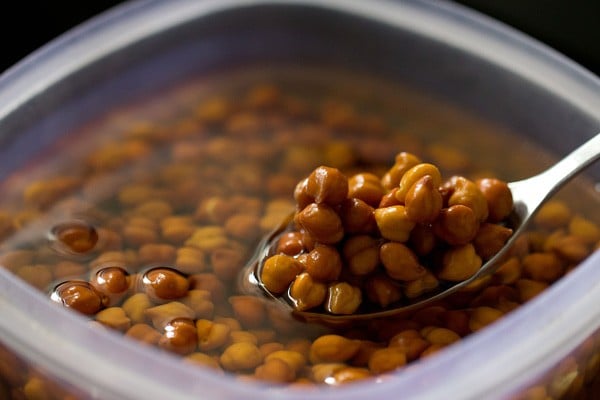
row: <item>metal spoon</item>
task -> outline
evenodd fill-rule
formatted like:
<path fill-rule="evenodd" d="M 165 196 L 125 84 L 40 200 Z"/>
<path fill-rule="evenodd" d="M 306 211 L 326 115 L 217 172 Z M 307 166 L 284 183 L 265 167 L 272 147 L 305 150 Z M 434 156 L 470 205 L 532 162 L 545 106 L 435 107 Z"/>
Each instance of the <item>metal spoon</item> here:
<path fill-rule="evenodd" d="M 290 300 L 283 296 L 275 295 L 267 290 L 260 279 L 263 261 L 270 256 L 279 236 L 290 221 L 287 221 L 259 244 L 257 252 L 240 276 L 240 286 L 243 291 L 273 300 L 273 304 L 277 305 L 297 318 L 310 322 L 322 322 L 330 324 L 341 324 L 349 321 L 366 320 L 405 314 L 444 298 L 476 280 L 492 273 L 499 267 L 517 238 L 521 234 L 544 201 L 585 168 L 600 158 L 600 134 L 597 134 L 553 166 L 535 176 L 508 184 L 513 196 L 514 208 L 508 219 L 509 225 L 513 230 L 513 234 L 500 251 L 483 265 L 475 275 L 468 279 L 460 282 L 442 282 L 436 290 L 429 292 L 418 298 L 393 305 L 388 308 L 371 312 L 365 312 L 348 315 L 336 315 L 324 312 L 304 311 L 299 311 L 294 308 Z"/>

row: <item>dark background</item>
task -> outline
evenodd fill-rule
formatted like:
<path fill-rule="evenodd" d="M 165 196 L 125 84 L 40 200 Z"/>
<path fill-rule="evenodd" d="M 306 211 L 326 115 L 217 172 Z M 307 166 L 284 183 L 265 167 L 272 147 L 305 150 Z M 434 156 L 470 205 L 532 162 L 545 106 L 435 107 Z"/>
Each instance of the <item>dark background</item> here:
<path fill-rule="evenodd" d="M 457 0 L 455 1 L 472 8 L 508 24 L 547 44 L 600 76 L 600 0 Z M 10 6 L 0 6 L 0 34 L 2 38 L 0 49 L 0 73 L 33 51 L 72 27 L 111 7 L 124 2 L 115 0 L 83 0 L 77 1 L 51 0 L 25 1 L 9 2 Z"/>

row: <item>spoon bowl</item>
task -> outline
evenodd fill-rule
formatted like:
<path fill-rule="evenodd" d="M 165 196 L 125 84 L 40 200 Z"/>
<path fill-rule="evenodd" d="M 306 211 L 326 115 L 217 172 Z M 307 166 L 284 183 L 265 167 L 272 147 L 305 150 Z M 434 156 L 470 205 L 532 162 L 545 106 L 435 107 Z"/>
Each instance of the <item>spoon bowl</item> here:
<path fill-rule="evenodd" d="M 406 299 L 379 310 L 358 311 L 353 314 L 336 315 L 322 311 L 300 311 L 294 308 L 292 300 L 287 295 L 277 295 L 270 292 L 260 279 L 262 268 L 266 259 L 273 254 L 278 240 L 292 220 L 291 216 L 269 235 L 260 242 L 254 255 L 240 275 L 240 289 L 246 293 L 264 297 L 295 317 L 308 322 L 320 322 L 334 325 L 353 321 L 368 320 L 403 315 L 436 302 L 465 287 L 477 280 L 493 273 L 503 262 L 517 239 L 527 226 L 540 206 L 553 194 L 584 169 L 600 158 L 600 133 L 596 135 L 548 169 L 532 177 L 507 184 L 513 197 L 513 209 L 507 220 L 507 225 L 514 231 L 505 245 L 472 276 L 465 280 L 457 282 L 441 281 L 438 287 L 414 299 Z"/>

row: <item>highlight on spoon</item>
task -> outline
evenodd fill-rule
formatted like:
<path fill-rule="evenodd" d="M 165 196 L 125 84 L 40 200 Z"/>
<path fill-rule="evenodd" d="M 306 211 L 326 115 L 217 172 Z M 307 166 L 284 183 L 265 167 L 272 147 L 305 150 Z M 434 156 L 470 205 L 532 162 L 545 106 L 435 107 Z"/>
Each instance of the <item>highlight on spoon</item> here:
<path fill-rule="evenodd" d="M 396 313 L 398 309 L 410 309 L 412 305 L 433 301 L 442 293 L 466 285 L 476 277 L 482 265 L 502 249 L 514 231 L 508 218 L 513 208 L 512 195 L 506 182 L 493 178 L 471 180 L 459 175 L 444 179 L 436 165 L 422 162 L 417 156 L 404 152 L 398 154 L 392 167 L 382 177 L 366 172 L 347 176 L 335 168 L 320 166 L 297 184 L 294 194 L 297 210 L 283 226 L 266 239 L 249 266 L 245 278 L 247 284 L 256 286 L 264 295 L 281 303 L 303 318 L 327 319 L 370 318 Z"/>

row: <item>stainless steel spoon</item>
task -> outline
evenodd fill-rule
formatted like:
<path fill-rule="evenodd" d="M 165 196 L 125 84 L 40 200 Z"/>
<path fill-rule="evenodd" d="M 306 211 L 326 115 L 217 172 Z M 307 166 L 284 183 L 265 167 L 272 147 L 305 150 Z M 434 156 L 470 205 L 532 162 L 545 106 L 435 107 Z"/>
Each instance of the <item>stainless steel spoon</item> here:
<path fill-rule="evenodd" d="M 423 307 L 446 297 L 476 280 L 492 273 L 498 268 L 517 238 L 521 234 L 544 201 L 585 168 L 600 158 L 600 134 L 597 134 L 553 166 L 538 175 L 508 184 L 513 196 L 514 207 L 509 219 L 509 225 L 513 230 L 513 234 L 500 251 L 483 265 L 475 275 L 468 279 L 460 282 L 442 282 L 439 288 L 409 302 L 400 303 L 379 311 L 358 313 L 350 315 L 336 315 L 324 312 L 298 311 L 293 308 L 291 301 L 283 296 L 277 296 L 268 291 L 260 280 L 262 263 L 271 254 L 272 248 L 278 237 L 289 221 L 287 221 L 259 244 L 257 252 L 240 276 L 240 288 L 247 293 L 262 296 L 273 301 L 274 305 L 280 306 L 283 310 L 292 314 L 297 318 L 311 322 L 322 322 L 332 324 L 344 323 L 349 321 L 366 320 L 401 315 Z"/>

